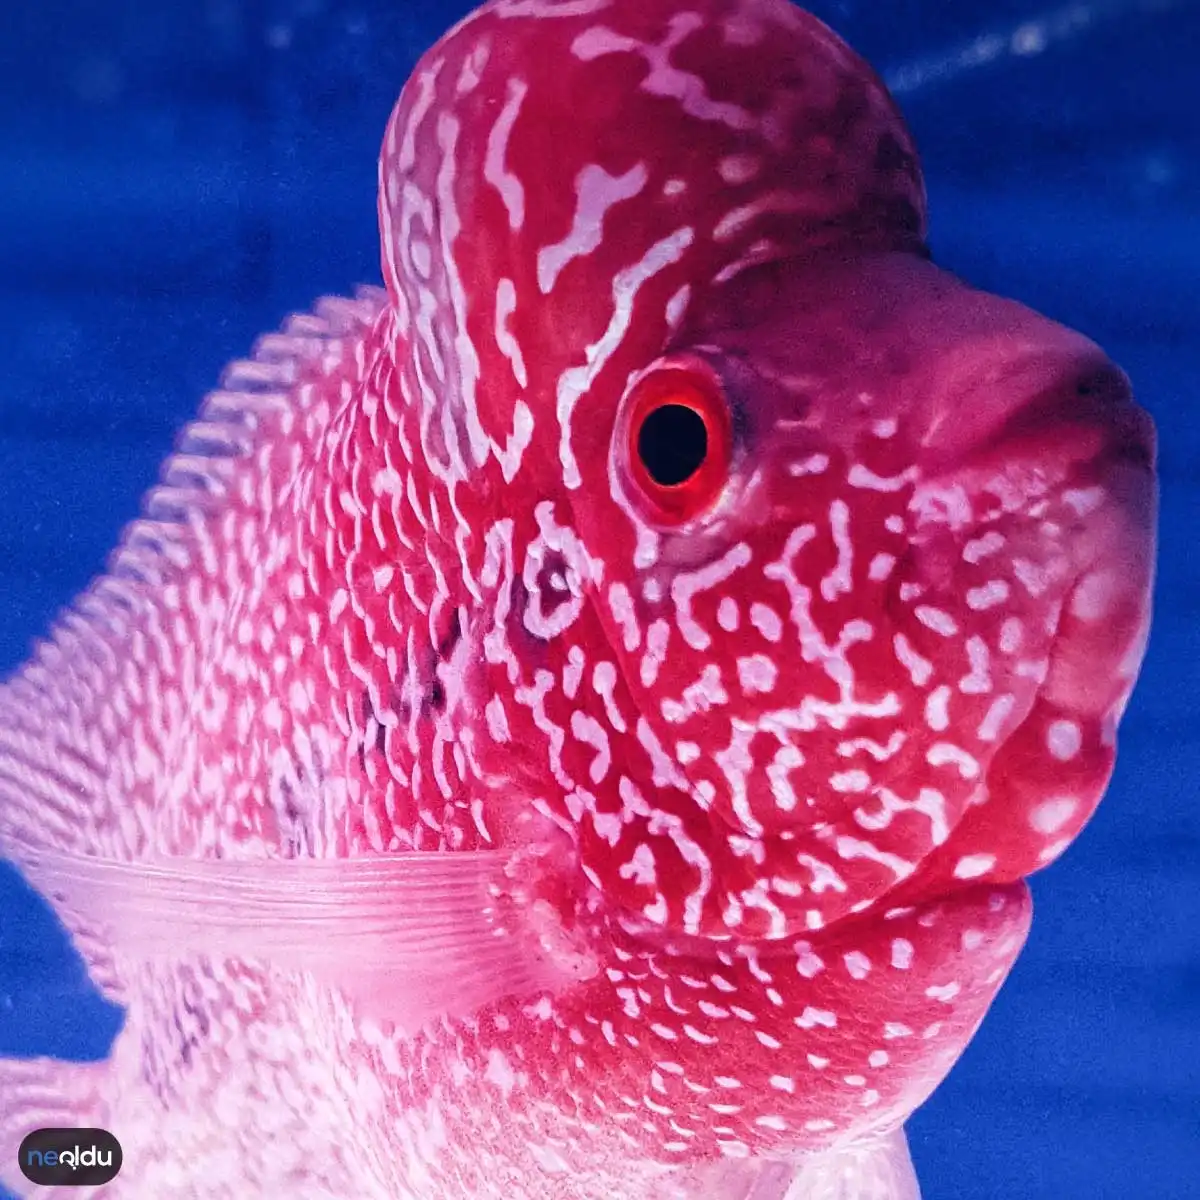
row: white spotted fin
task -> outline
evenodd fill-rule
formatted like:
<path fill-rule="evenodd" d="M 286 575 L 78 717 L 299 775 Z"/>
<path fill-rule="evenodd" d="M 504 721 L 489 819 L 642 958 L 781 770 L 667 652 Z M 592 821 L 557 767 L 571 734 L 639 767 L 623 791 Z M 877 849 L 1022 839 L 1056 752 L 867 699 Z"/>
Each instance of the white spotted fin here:
<path fill-rule="evenodd" d="M 898 1128 L 871 1141 L 859 1141 L 817 1152 L 795 1162 L 754 1159 L 727 1159 L 691 1173 L 680 1191 L 663 1195 L 663 1200 L 920 1200 L 920 1192 L 903 1128 Z"/>
<path fill-rule="evenodd" d="M 59 851 L 22 850 L 18 864 L 28 880 L 65 914 L 101 929 L 117 960 L 175 962 L 195 957 L 254 959 L 281 970 L 307 971 L 346 994 L 364 1016 L 390 1021 L 406 1033 L 442 1016 L 465 1015 L 505 997 L 558 990 L 599 971 L 591 955 L 575 952 L 546 902 L 512 904 L 512 852 L 415 853 L 342 859 L 195 860 L 168 858 L 123 862 Z"/>

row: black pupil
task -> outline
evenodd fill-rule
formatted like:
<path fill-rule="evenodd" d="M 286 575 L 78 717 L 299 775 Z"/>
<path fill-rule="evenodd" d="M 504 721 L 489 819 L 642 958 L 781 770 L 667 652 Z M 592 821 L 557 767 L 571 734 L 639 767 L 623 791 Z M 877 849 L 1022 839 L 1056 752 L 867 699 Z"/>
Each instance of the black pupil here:
<path fill-rule="evenodd" d="M 703 465 L 708 452 L 707 431 L 702 417 L 692 408 L 677 404 L 665 404 L 655 409 L 646 416 L 638 433 L 637 450 L 644 467 L 657 485 L 665 487 L 676 486 L 685 482 Z"/>

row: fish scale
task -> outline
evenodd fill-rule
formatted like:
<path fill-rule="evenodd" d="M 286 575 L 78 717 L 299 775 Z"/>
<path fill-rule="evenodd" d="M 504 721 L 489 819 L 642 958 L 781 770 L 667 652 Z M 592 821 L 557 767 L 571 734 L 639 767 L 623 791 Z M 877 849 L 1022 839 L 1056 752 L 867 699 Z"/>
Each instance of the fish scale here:
<path fill-rule="evenodd" d="M 181 434 L 179 458 L 167 462 L 161 486 L 148 497 L 147 512 L 186 513 L 187 521 L 156 521 L 114 554 L 111 571 L 59 623 L 54 637 L 0 696 L 5 754 L 23 768 L 22 791 L 4 790 L 3 826 L 19 826 L 22 803 L 37 803 L 39 817 L 74 816 L 53 826 L 58 839 L 79 838 L 119 858 L 134 855 L 150 838 L 178 853 L 212 853 L 218 836 L 225 853 L 276 847 L 277 827 L 265 762 L 262 726 L 242 725 L 253 706 L 235 708 L 221 698 L 221 688 L 261 683 L 245 658 L 230 663 L 227 650 L 248 610 L 243 600 L 236 622 L 213 618 L 222 588 L 231 578 L 251 584 L 252 564 L 239 558 L 239 498 L 253 521 L 268 519 L 259 508 L 272 459 L 264 454 L 250 465 L 247 447 L 299 422 L 323 405 L 321 381 L 355 370 L 354 345 L 380 309 L 380 292 L 367 290 L 357 301 L 333 299 L 261 341 L 254 359 L 232 365 L 195 424 Z M 237 963 L 163 971 L 108 965 L 112 953 L 88 926 L 63 913 L 95 981 L 115 1000 L 128 1005 L 126 1029 L 108 1064 L 70 1068 L 60 1102 L 42 1080 L 46 1063 L 5 1064 L 2 1114 L 25 1115 L 23 1096 L 44 1125 L 94 1123 L 118 1127 L 125 1149 L 139 1163 L 137 1173 L 103 1189 L 104 1194 L 147 1196 L 181 1194 L 203 1177 L 205 1195 L 244 1195 L 247 1183 L 227 1145 L 195 1120 L 198 1109 L 218 1113 L 219 1128 L 259 1128 L 324 1148 L 298 1195 L 323 1196 L 353 1193 L 363 1180 L 335 1160 L 334 1150 L 354 1135 L 354 1094 L 332 1087 L 337 1067 L 319 1045 L 297 1037 L 296 1014 L 305 1010 L 303 999 L 252 967 Z M 129 670 L 108 648 L 114 635 L 134 646 L 132 662 L 155 653 L 149 673 L 183 684 L 173 701 L 139 710 L 119 686 Z M 60 786 L 43 764 L 54 763 L 59 742 L 78 731 L 78 748 L 106 764 L 104 788 L 88 789 L 97 802 L 79 810 L 79 779 Z M 214 756 L 209 766 L 252 783 L 249 763 L 258 764 L 261 783 L 233 792 L 232 803 L 204 803 L 204 751 Z M 263 1049 L 273 1042 L 293 1068 L 263 1070 Z M 177 776 L 146 777 L 145 758 L 176 763 Z M 163 579 L 163 546 L 173 547 L 182 580 Z M 132 585 L 149 578 L 160 585 L 155 604 L 146 604 Z M 202 684 L 195 646 L 212 646 L 207 687 Z M 263 1191 L 290 1178 L 282 1164 L 264 1174 Z M 313 852 L 329 852 L 316 821 L 308 828 Z M 223 518 L 204 529 L 197 518 L 211 511 Z M 236 447 L 243 457 L 213 453 L 217 447 Z M 264 1126 L 255 1126 L 254 1109 L 269 1116 Z M 183 698 L 200 698 L 188 713 Z"/>
<path fill-rule="evenodd" d="M 322 302 L 232 366 L 181 442 L 103 575 L 0 693 L 0 846 L 58 906 L 98 981 L 129 1013 L 111 1061 L 99 1066 L 0 1063 L 0 1143 L 39 1125 L 104 1123 L 123 1138 L 127 1167 L 105 1195 L 604 1198 L 916 1196 L 901 1127 L 961 1054 L 1020 950 L 1031 917 L 1024 877 L 1059 855 L 1099 802 L 1148 628 L 1153 542 L 1153 439 L 1122 378 L 1092 343 L 1012 303 L 972 291 L 928 261 L 923 183 L 910 135 L 876 76 L 822 25 L 781 0 L 492 0 L 446 35 L 418 64 L 387 125 L 378 170 L 383 288 Z M 658 479 L 649 414 L 663 418 L 680 481 Z"/>

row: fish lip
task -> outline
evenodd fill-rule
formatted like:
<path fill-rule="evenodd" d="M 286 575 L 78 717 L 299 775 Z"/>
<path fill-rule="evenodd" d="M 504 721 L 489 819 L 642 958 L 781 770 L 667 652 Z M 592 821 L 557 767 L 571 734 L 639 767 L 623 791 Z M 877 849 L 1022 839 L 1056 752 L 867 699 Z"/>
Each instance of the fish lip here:
<path fill-rule="evenodd" d="M 1131 393 L 1128 401 L 1113 415 L 1106 459 L 1144 468 L 1151 473 L 1156 473 L 1158 462 L 1158 441 L 1155 423 L 1150 413 L 1134 401 Z"/>
<path fill-rule="evenodd" d="M 1065 462 L 1086 463 L 1102 471 L 1119 466 L 1135 467 L 1153 475 L 1157 468 L 1157 437 L 1154 423 L 1149 413 L 1131 399 L 1116 407 L 1093 411 L 1044 414 L 1036 410 L 1016 420 L 1005 431 L 999 445 L 1008 451 L 1021 442 L 1035 442 L 1039 457 L 1053 457 Z"/>
<path fill-rule="evenodd" d="M 1100 352 L 1084 360 L 1073 373 L 1036 393 L 997 426 L 986 441 L 1008 453 L 1023 443 L 1035 447 L 1042 456 L 1050 454 L 1067 461 L 1089 460 L 1099 466 L 1118 461 L 1155 471 L 1157 461 L 1157 435 L 1152 417 L 1136 402 L 1129 377 L 1114 363 Z"/>
<path fill-rule="evenodd" d="M 933 419 L 920 438 L 920 456 L 930 477 L 953 473 L 966 464 L 980 464 L 1025 448 L 1030 457 L 1044 459 L 1050 452 L 1071 462 L 1101 457 L 1120 457 L 1154 470 L 1157 452 L 1154 422 L 1136 402 L 1130 378 L 1095 343 L 1071 331 L 1046 323 L 1046 329 L 1037 328 L 1023 339 L 1010 332 L 983 343 L 972 343 L 963 350 L 959 364 L 937 390 L 942 394 Z"/>
<path fill-rule="evenodd" d="M 1028 875 L 1019 875 L 1014 878 L 984 877 L 956 882 L 951 886 L 926 893 L 917 893 L 899 903 L 889 903 L 890 894 L 886 893 L 877 900 L 876 905 L 860 914 L 854 914 L 830 925 L 826 929 L 837 930 L 846 929 L 853 920 L 873 917 L 886 922 L 908 912 L 941 907 L 974 898 L 982 891 L 1001 893 L 1020 899 L 1032 908 L 1032 895 Z M 920 868 L 909 879 L 915 878 Z"/>

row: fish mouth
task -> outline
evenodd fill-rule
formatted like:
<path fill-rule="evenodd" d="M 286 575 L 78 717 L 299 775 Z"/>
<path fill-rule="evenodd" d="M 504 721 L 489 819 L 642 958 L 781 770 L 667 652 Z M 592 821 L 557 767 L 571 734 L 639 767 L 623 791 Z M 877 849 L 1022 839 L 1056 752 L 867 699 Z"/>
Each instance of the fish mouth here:
<path fill-rule="evenodd" d="M 1063 456 L 1073 461 L 1105 454 L 1120 455 L 1154 470 L 1155 432 L 1152 420 L 1135 402 L 1130 379 L 1093 341 L 1030 312 L 1017 308 L 1016 324 L 982 341 L 970 340 L 959 350 L 934 387 L 940 398 L 921 437 L 922 456 L 929 473 L 953 472 L 956 463 L 987 458 L 989 451 L 1009 454 L 1025 445 L 1032 454 Z"/>
<path fill-rule="evenodd" d="M 1154 423 L 1150 415 L 1135 402 L 1131 384 L 1125 373 L 1100 352 L 1076 366 L 1066 380 L 1035 394 L 991 435 L 1007 454 L 1019 453 L 1027 445 L 1037 457 L 1064 463 L 1091 461 L 1099 471 L 1123 464 L 1153 473 L 1156 467 L 1157 441 Z"/>

